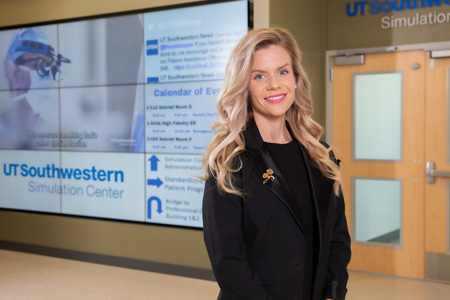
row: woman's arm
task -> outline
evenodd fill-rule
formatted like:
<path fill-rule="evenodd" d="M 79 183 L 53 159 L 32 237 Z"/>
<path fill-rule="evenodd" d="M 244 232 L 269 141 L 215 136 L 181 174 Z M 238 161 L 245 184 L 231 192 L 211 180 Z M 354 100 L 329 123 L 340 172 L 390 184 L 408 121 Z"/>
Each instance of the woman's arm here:
<path fill-rule="evenodd" d="M 213 176 L 210 176 L 205 185 L 205 191 L 203 201 L 203 206 L 204 240 L 216 279 L 221 289 L 223 295 L 223 299 L 230 300 L 267 300 L 272 299 L 267 294 L 260 281 L 250 268 L 246 258 L 246 245 L 243 233 L 242 215 L 243 203 L 244 200 L 239 196 L 219 191 Z"/>

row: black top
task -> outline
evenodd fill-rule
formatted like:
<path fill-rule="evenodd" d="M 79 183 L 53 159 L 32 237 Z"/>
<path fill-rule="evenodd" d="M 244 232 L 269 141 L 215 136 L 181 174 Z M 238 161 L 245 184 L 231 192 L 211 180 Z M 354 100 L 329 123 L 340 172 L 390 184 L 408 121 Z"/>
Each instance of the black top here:
<path fill-rule="evenodd" d="M 317 223 L 315 211 L 312 200 L 310 184 L 306 167 L 301 150 L 295 140 L 286 144 L 264 143 L 287 181 L 286 184 L 291 187 L 291 190 L 295 199 L 290 199 L 297 202 L 301 212 L 303 229 L 306 237 L 306 253 L 304 265 L 303 299 L 308 300 L 312 298 L 315 273 L 315 267 L 317 263 L 318 250 Z"/>

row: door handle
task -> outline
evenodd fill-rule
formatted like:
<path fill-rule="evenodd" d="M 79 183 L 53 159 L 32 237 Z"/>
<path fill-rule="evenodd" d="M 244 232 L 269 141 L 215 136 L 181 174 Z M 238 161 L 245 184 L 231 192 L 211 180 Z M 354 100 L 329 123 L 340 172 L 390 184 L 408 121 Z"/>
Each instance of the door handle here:
<path fill-rule="evenodd" d="M 427 183 L 431 183 L 430 184 L 434 183 L 434 177 L 450 177 L 450 171 L 436 170 L 434 168 L 434 162 L 430 161 L 427 161 L 426 166 L 426 177 Z"/>

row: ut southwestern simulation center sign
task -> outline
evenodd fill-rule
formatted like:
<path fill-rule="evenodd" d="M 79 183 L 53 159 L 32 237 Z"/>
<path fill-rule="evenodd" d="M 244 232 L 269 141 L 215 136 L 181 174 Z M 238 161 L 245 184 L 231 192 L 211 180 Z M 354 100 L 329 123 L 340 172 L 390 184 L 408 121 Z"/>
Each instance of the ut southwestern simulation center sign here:
<path fill-rule="evenodd" d="M 349 17 L 373 15 L 384 14 L 395 12 L 403 12 L 407 11 L 438 7 L 445 5 L 450 5 L 450 0 L 373 0 L 371 1 L 358 1 L 351 3 L 346 3 L 346 13 Z M 450 21 L 450 13 L 431 11 L 433 12 L 422 13 L 418 12 L 413 15 L 397 17 L 392 15 L 388 16 L 383 16 L 381 19 L 381 28 L 385 29 L 406 27 L 421 26 L 427 25 L 449 23 Z"/>
<path fill-rule="evenodd" d="M 9 164 L 3 164 L 3 169 L 4 175 L 9 176 L 28 178 L 72 179 L 79 181 L 118 182 L 124 182 L 124 172 L 121 170 L 108 170 L 98 169 L 94 166 L 85 169 L 75 168 L 64 168 L 58 167 L 53 163 L 40 166 L 36 166 L 25 164 L 11 163 Z M 28 181 L 28 190 L 32 192 L 36 191 L 40 192 L 44 191 L 48 193 L 65 194 L 79 194 L 83 195 L 83 189 L 64 184 L 62 185 L 55 184 L 47 185 L 43 185 L 33 181 Z M 97 188 L 91 184 L 86 187 L 86 195 L 91 196 L 117 198 L 122 198 L 123 190 L 112 189 L 111 187 L 104 189 Z"/>

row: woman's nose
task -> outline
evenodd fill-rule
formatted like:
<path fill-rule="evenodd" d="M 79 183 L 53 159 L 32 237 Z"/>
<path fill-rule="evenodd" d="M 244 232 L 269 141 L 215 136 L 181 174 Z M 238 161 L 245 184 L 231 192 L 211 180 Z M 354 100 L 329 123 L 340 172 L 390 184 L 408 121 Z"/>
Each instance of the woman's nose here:
<path fill-rule="evenodd" d="M 268 79 L 267 85 L 267 89 L 269 90 L 273 90 L 279 88 L 280 86 L 279 82 L 277 78 L 273 76 L 270 76 Z"/>

